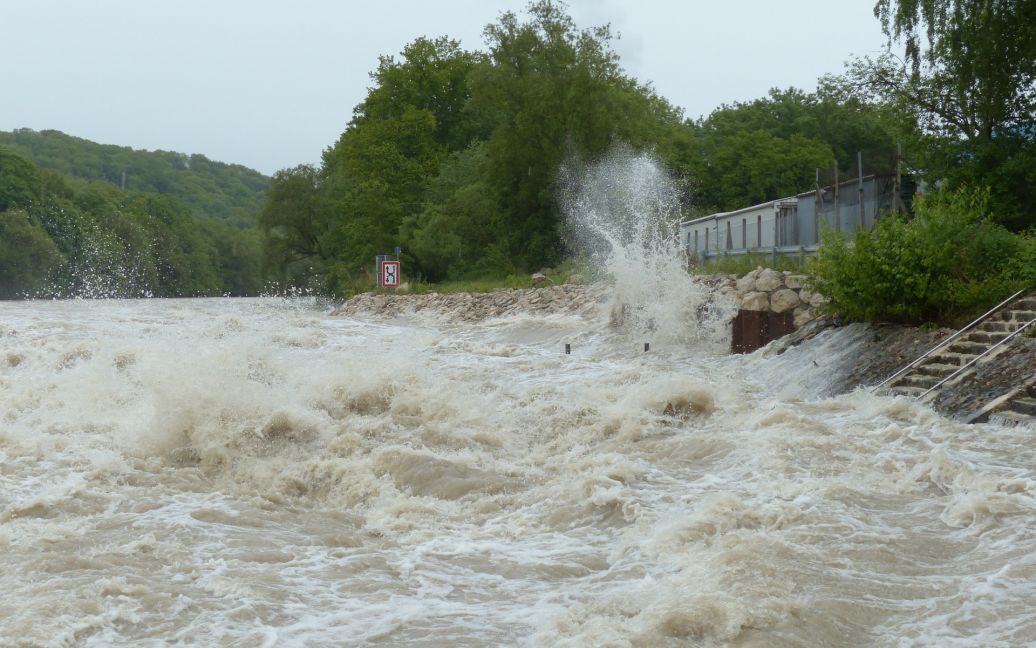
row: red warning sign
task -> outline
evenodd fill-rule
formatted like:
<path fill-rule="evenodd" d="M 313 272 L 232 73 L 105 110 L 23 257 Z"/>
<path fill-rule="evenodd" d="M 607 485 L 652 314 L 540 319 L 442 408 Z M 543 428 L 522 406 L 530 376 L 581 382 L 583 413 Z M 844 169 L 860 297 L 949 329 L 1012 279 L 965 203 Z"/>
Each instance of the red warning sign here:
<path fill-rule="evenodd" d="M 400 282 L 400 261 L 383 261 L 381 268 L 381 286 L 387 288 L 394 288 L 399 286 Z"/>

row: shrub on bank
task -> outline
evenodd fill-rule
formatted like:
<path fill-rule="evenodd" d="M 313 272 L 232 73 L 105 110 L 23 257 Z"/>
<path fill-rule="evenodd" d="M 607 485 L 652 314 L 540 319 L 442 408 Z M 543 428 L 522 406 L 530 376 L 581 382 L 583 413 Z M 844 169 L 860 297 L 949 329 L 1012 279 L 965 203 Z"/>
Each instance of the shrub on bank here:
<path fill-rule="evenodd" d="M 964 188 L 954 192 L 940 192 L 915 201 L 916 216 L 911 219 L 899 214 L 886 215 L 873 230 L 858 231 L 850 237 L 834 230 L 822 233 L 822 244 L 812 269 L 819 291 L 830 299 L 833 308 L 852 320 L 873 321 L 958 323 L 980 314 L 1017 290 L 1036 286 L 1036 240 L 1030 235 L 1013 234 L 996 223 L 989 209 L 989 190 Z"/>

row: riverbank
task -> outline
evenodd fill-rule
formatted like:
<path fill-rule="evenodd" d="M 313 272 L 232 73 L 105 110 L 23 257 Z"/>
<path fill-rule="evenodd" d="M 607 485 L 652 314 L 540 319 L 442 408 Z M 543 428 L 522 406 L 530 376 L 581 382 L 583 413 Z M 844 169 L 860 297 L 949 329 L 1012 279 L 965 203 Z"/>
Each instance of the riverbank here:
<path fill-rule="evenodd" d="M 400 317 L 419 313 L 434 314 L 461 322 L 473 322 L 495 317 L 504 317 L 524 313 L 540 314 L 559 313 L 593 315 L 611 297 L 608 285 L 599 283 L 590 285 L 566 284 L 537 288 L 500 289 L 485 293 L 462 293 L 389 294 L 363 293 L 355 296 L 333 310 L 332 315 L 341 316 L 368 314 L 383 317 Z"/>
<path fill-rule="evenodd" d="M 805 354 L 825 377 L 823 383 L 815 386 L 813 397 L 830 397 L 875 386 L 952 334 L 952 329 L 902 326 L 890 324 L 844 324 L 835 318 L 820 316 L 825 299 L 810 290 L 801 275 L 758 269 L 742 277 L 715 275 L 696 278 L 711 291 L 713 300 L 728 300 L 742 309 L 793 313 L 797 330 L 756 352 L 781 364 L 780 356 L 794 349 L 790 357 Z M 588 285 L 566 284 L 537 288 L 501 289 L 488 293 L 360 294 L 340 305 L 331 314 L 350 316 L 362 314 L 393 318 L 425 313 L 464 323 L 525 313 L 538 314 L 564 313 L 592 317 L 605 314 L 612 292 L 608 285 L 600 283 Z M 995 398 L 1015 388 L 1036 374 L 1036 339 L 1021 336 L 994 361 L 978 365 L 974 373 L 964 380 L 945 386 L 929 405 L 941 414 L 964 420 Z"/>

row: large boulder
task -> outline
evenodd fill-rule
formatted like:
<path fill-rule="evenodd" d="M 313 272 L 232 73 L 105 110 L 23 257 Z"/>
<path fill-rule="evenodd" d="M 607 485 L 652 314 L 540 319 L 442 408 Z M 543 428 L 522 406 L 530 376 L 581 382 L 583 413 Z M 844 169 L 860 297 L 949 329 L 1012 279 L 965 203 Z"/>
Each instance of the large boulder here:
<path fill-rule="evenodd" d="M 800 305 L 793 310 L 794 321 L 794 325 L 797 330 L 805 324 L 815 319 L 816 315 L 812 309 L 805 305 Z"/>
<path fill-rule="evenodd" d="M 755 287 L 755 277 L 753 273 L 749 273 L 738 279 L 735 284 L 738 295 L 745 295 L 756 290 Z"/>
<path fill-rule="evenodd" d="M 770 307 L 769 295 L 767 293 L 755 291 L 747 294 L 742 298 L 741 308 L 744 310 L 755 311 L 768 311 Z"/>
<path fill-rule="evenodd" d="M 755 281 L 755 290 L 765 292 L 771 292 L 779 288 L 783 285 L 783 276 L 781 273 L 771 269 L 764 269 L 759 274 Z"/>
<path fill-rule="evenodd" d="M 798 295 L 795 291 L 788 288 L 784 288 L 774 291 L 770 296 L 770 306 L 772 311 L 776 313 L 782 313 L 793 309 L 800 305 L 801 301 Z"/>

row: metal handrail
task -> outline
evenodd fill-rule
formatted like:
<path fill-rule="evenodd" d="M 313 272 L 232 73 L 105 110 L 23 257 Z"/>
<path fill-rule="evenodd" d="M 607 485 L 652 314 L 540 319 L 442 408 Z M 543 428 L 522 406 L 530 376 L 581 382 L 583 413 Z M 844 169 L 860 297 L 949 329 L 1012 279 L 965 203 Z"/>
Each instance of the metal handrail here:
<path fill-rule="evenodd" d="M 979 355 L 940 381 L 918 397 L 919 401 L 936 389 L 960 374 L 990 353 L 1024 331 L 1030 326 L 1036 323 L 1036 318 L 1033 318 Z"/>
<path fill-rule="evenodd" d="M 910 363 L 899 370 L 871 389 L 872 393 L 892 381 L 914 368 L 934 353 L 949 345 L 986 318 L 1023 294 L 1027 291 L 1024 289 L 1017 292 L 981 316 L 936 345 Z"/>

